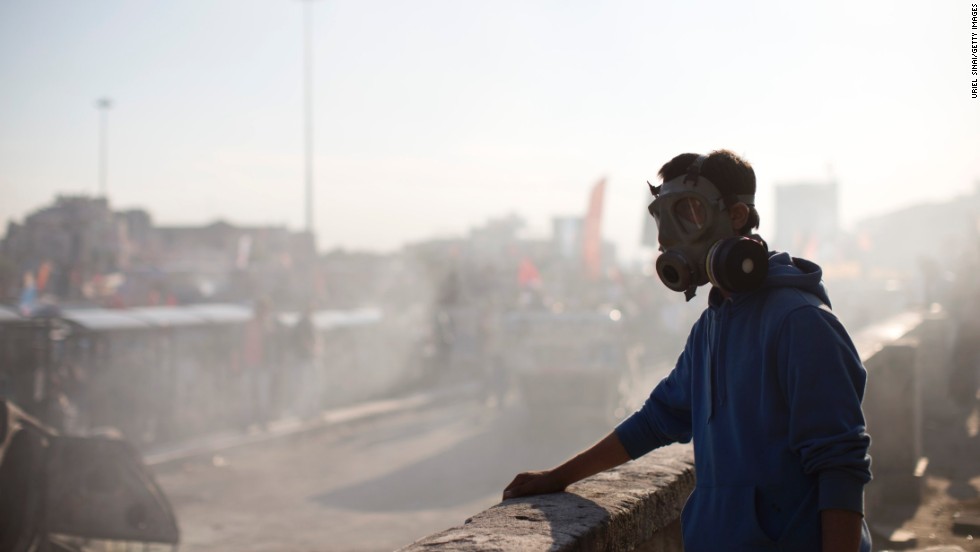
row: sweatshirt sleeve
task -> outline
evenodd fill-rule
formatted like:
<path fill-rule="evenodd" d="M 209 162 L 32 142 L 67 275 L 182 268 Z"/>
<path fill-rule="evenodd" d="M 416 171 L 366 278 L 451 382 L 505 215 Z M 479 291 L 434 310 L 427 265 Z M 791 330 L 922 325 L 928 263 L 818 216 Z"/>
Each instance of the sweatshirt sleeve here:
<path fill-rule="evenodd" d="M 653 390 L 642 407 L 618 425 L 615 431 L 630 457 L 636 459 L 657 448 L 676 442 L 689 442 L 691 438 L 691 337 L 679 358 L 675 367 Z"/>
<path fill-rule="evenodd" d="M 789 445 L 800 457 L 805 473 L 818 475 L 819 509 L 841 509 L 863 513 L 863 487 L 871 480 L 869 448 L 870 442 L 861 405 L 867 377 L 866 371 L 846 331 L 833 314 L 820 308 L 809 306 L 790 312 L 781 328 L 777 346 L 781 384 L 789 405 Z"/>

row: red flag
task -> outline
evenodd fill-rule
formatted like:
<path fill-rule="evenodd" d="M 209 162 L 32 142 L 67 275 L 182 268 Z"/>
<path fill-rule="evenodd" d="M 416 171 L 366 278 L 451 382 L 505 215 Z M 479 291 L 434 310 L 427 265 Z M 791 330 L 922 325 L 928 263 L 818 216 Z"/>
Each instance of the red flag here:
<path fill-rule="evenodd" d="M 601 274 L 601 248 L 602 244 L 601 233 L 601 225 L 604 191 L 606 182 L 603 177 L 593 188 L 590 197 L 588 209 L 584 222 L 582 234 L 583 258 L 586 274 L 591 280 L 598 280 Z"/>
<path fill-rule="evenodd" d="M 521 262 L 518 269 L 518 283 L 520 288 L 535 288 L 540 287 L 541 283 L 540 274 L 537 268 L 528 257 L 524 257 Z"/>
<path fill-rule="evenodd" d="M 39 292 L 43 292 L 49 279 L 52 267 L 52 262 L 46 261 L 39 266 L 36 282 L 36 287 Z"/>

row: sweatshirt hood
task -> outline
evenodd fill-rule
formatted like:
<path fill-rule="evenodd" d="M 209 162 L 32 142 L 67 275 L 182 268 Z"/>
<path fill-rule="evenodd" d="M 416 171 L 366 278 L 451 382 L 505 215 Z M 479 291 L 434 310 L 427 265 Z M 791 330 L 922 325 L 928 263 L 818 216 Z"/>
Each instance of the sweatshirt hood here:
<path fill-rule="evenodd" d="M 785 252 L 771 252 L 769 259 L 769 273 L 762 288 L 790 287 L 799 289 L 817 296 L 826 306 L 831 307 L 830 300 L 822 281 L 822 269 L 815 263 L 806 259 L 793 257 Z"/>
<path fill-rule="evenodd" d="M 822 281 L 822 270 L 819 265 L 806 259 L 793 257 L 786 252 L 770 251 L 769 256 L 769 269 L 767 277 L 761 289 L 766 289 L 790 287 L 815 295 L 827 306 L 831 306 L 830 300 Z M 709 304 L 715 308 L 721 305 L 723 298 L 719 290 L 712 288 L 709 297 Z M 732 295 L 733 302 L 737 304 L 742 297 L 750 295 L 755 292 Z"/>

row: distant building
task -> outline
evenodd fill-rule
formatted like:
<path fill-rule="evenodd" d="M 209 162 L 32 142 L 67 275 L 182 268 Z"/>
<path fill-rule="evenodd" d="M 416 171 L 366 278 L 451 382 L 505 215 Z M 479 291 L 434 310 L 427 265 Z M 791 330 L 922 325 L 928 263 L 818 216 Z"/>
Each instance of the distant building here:
<path fill-rule="evenodd" d="M 199 300 L 205 299 L 240 300 L 264 296 L 276 302 L 299 306 L 312 299 L 316 256 L 314 240 L 306 232 L 293 232 L 282 226 L 238 226 L 220 221 L 205 226 L 159 227 L 154 230 L 145 246 L 150 253 L 145 260 L 157 270 L 168 275 L 170 282 L 178 287 L 185 301 L 197 295 Z"/>
<path fill-rule="evenodd" d="M 792 252 L 797 255 L 813 259 L 825 258 L 834 254 L 839 234 L 839 212 L 838 187 L 835 181 L 823 184 L 815 183 L 806 183 L 779 185 L 776 188 L 776 223 L 774 243 L 770 244 L 773 248 Z"/>
<path fill-rule="evenodd" d="M 0 253 L 19 273 L 37 275 L 39 293 L 49 293 L 64 299 L 79 299 L 100 283 L 102 276 L 120 271 L 125 261 L 124 238 L 120 221 L 110 209 L 106 198 L 64 195 L 56 197 L 54 204 L 40 209 L 28 215 L 22 224 L 9 223 L 5 237 L 0 243 Z"/>
<path fill-rule="evenodd" d="M 24 276 L 12 286 L 4 281 L 4 300 L 15 300 L 25 286 L 38 285 L 37 294 L 49 294 L 64 302 L 87 302 L 112 306 L 124 306 L 216 300 L 247 301 L 261 296 L 295 308 L 310 301 L 314 292 L 316 253 L 313 237 L 306 232 L 293 232 L 284 227 L 270 226 L 242 227 L 223 222 L 217 222 L 204 226 L 156 227 L 149 213 L 140 209 L 113 213 L 106 199 L 81 196 L 58 196 L 54 203 L 29 215 L 22 224 L 10 222 L 5 236 L 0 242 L 0 257 L 6 270 Z"/>
<path fill-rule="evenodd" d="M 577 262 L 581 262 L 582 256 L 582 242 L 583 218 L 579 216 L 557 216 L 552 219 L 552 233 L 556 256 L 567 261 Z"/>
<path fill-rule="evenodd" d="M 917 273 L 930 264 L 942 271 L 951 271 L 966 263 L 975 263 L 980 253 L 980 183 L 972 192 L 936 202 L 922 203 L 860 221 L 854 227 L 861 249 L 861 259 L 868 265 L 881 270 L 889 270 L 895 273 Z"/>

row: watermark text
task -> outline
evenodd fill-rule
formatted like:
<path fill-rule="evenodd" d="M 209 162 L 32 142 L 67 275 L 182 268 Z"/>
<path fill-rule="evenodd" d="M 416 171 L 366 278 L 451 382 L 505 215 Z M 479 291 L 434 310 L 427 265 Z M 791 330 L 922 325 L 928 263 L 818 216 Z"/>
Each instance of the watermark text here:
<path fill-rule="evenodd" d="M 971 82 L 971 95 L 974 100 L 978 97 L 978 8 L 978 4 L 974 3 L 971 6 L 971 69 L 971 75 L 974 77 Z"/>

